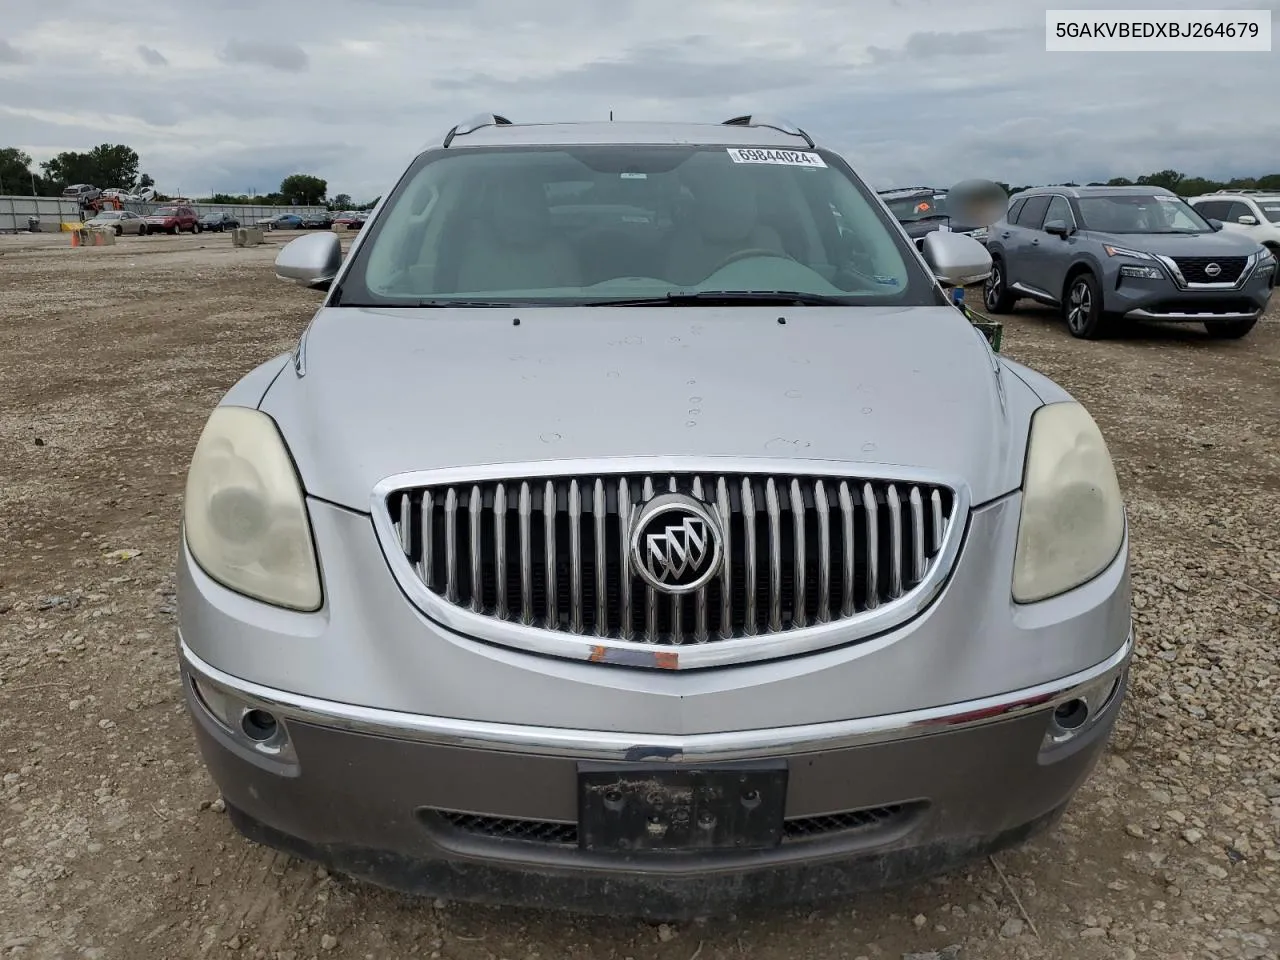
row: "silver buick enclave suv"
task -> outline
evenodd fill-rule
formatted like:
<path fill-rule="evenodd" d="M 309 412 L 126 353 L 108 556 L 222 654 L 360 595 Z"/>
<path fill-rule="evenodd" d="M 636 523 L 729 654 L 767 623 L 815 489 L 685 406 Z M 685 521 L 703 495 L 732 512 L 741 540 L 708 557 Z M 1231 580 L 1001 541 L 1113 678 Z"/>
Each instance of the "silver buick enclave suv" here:
<path fill-rule="evenodd" d="M 237 827 L 250 837 L 388 886 L 446 896 L 674 918 L 826 897 L 924 876 L 1025 838 L 1055 821 L 1101 754 L 1122 698 L 1131 647 L 1127 525 L 1112 461 L 1094 420 L 1058 385 L 994 353 L 942 288 L 982 282 L 991 258 L 973 238 L 936 231 L 917 252 L 880 201 L 841 159 L 786 122 L 744 117 L 721 124 L 514 124 L 492 115 L 457 127 L 416 157 L 343 258 L 336 234 L 305 235 L 279 252 L 278 274 L 329 291 L 294 352 L 267 362 L 234 385 L 208 420 L 189 469 L 180 562 L 180 667 L 201 750 Z"/>

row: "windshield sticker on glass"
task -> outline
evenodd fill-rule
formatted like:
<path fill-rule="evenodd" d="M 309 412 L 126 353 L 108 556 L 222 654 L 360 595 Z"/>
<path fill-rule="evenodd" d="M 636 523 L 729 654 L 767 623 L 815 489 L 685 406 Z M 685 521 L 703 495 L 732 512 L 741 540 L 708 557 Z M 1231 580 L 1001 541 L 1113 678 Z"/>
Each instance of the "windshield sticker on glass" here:
<path fill-rule="evenodd" d="M 647 174 L 640 172 L 624 172 L 620 174 L 620 179 L 638 179 L 640 180 L 647 179 Z"/>
<path fill-rule="evenodd" d="M 899 282 L 897 278 L 890 276 L 876 275 L 873 278 L 876 283 L 889 286 L 898 286 Z"/>
<path fill-rule="evenodd" d="M 730 158 L 736 163 L 759 163 L 789 165 L 814 168 L 827 166 L 821 156 L 815 153 L 774 149 L 746 148 L 726 148 Z"/>

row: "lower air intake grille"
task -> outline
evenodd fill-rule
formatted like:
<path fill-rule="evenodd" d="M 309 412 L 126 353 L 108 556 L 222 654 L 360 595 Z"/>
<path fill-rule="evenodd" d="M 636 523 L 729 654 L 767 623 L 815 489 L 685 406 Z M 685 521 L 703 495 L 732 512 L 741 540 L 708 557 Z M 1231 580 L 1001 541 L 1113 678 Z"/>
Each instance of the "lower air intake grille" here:
<path fill-rule="evenodd" d="M 453 832 L 490 840 L 520 842 L 559 846 L 578 846 L 578 830 L 575 824 L 552 821 L 492 817 L 436 810 L 423 810 L 422 814 L 428 822 L 432 819 Z M 868 832 L 894 827 L 920 810 L 921 803 L 891 805 L 810 817 L 791 818 L 784 822 L 783 843 L 790 843 L 858 832 Z"/>

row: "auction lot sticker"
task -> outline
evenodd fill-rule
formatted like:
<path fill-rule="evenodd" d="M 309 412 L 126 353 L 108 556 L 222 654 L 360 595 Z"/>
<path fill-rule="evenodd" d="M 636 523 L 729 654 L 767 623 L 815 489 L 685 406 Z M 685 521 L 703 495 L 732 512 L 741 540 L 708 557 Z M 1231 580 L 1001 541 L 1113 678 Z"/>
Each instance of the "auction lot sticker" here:
<path fill-rule="evenodd" d="M 758 163 L 788 165 L 818 168 L 827 166 L 821 156 L 816 153 L 775 149 L 753 148 L 728 148 L 727 151 L 731 159 L 736 163 Z"/>

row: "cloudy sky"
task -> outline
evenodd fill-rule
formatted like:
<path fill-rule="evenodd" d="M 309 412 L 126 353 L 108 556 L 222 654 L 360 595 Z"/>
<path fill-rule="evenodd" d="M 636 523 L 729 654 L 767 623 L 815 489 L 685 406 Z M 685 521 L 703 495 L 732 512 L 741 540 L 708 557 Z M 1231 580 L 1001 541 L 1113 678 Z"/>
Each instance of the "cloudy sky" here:
<path fill-rule="evenodd" d="M 721 120 L 742 112 L 773 113 L 791 118 L 848 158 L 875 187 L 986 177 L 1019 184 L 1129 176 L 1164 168 L 1217 177 L 1280 172 L 1280 36 L 1269 53 L 1045 53 L 1045 6 L 1029 0 L 345 0 L 0 0 L 0 146 L 17 145 L 38 159 L 107 141 L 132 145 L 162 191 L 195 194 L 272 190 L 290 172 L 312 172 L 362 201 L 384 191 L 415 152 L 463 117 L 488 109 L 521 120 L 618 119 Z M 1280 9 L 1280 0 L 1062 1 L 1053 8 Z"/>

